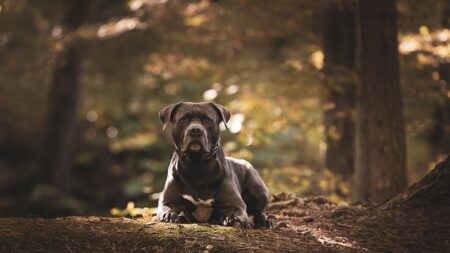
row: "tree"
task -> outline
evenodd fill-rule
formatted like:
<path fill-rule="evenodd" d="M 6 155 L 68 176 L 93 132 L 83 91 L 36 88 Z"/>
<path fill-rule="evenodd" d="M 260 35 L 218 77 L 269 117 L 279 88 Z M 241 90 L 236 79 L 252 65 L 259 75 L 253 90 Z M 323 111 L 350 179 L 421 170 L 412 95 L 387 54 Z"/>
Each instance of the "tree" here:
<path fill-rule="evenodd" d="M 399 67 L 397 37 L 396 8 L 395 1 L 387 0 L 376 1 L 372 0 L 362 0 L 359 4 L 359 11 L 361 55 L 361 65 L 360 74 L 362 83 L 359 96 L 356 151 L 357 155 L 356 168 L 356 185 L 354 193 L 354 201 L 363 199 L 378 202 L 384 201 L 406 188 L 407 184 L 406 154 L 404 125 L 402 111 L 402 101 L 399 76 Z"/>
<path fill-rule="evenodd" d="M 78 95 L 80 90 L 81 44 L 79 40 L 69 40 L 63 44 L 63 48 L 57 53 L 53 73 L 53 79 L 48 98 L 48 105 L 46 125 L 46 140 L 45 144 L 42 168 L 43 181 L 47 183 L 53 183 L 63 189 L 68 181 L 72 160 L 71 156 L 75 131 Z M 72 0 L 67 3 L 66 10 L 62 22 L 63 26 L 68 32 L 72 32 L 82 25 L 87 14 L 89 6 L 89 0 Z"/>
<path fill-rule="evenodd" d="M 346 177 L 353 173 L 354 159 L 354 121 L 352 116 L 355 105 L 355 65 L 356 43 L 356 19 L 353 7 L 346 3 L 341 5 L 335 4 L 330 5 L 326 12 L 326 20 L 323 41 L 323 46 L 325 57 L 324 68 L 326 91 L 324 121 L 327 145 L 326 156 L 326 167 Z"/>

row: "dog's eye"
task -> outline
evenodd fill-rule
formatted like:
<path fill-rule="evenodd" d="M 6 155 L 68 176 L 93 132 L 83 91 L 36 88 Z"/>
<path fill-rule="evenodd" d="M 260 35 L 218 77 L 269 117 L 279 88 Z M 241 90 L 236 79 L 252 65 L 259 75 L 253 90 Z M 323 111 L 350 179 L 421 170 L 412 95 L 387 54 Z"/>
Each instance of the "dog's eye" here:
<path fill-rule="evenodd" d="M 214 122 L 210 119 L 208 118 L 206 118 L 203 120 L 205 124 L 210 125 Z"/>
<path fill-rule="evenodd" d="M 187 123 L 187 119 L 185 116 L 183 119 L 182 117 L 179 121 L 180 124 L 186 124 Z"/>

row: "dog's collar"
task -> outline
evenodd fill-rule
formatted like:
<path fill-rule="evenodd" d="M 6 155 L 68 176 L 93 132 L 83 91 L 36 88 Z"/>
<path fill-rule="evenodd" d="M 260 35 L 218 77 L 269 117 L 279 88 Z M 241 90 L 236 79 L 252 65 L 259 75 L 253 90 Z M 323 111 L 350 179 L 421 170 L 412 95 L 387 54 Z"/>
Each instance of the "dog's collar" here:
<path fill-rule="evenodd" d="M 203 160 L 208 160 L 215 156 L 216 155 L 219 148 L 220 138 L 219 140 L 211 151 L 207 153 L 203 156 Z"/>

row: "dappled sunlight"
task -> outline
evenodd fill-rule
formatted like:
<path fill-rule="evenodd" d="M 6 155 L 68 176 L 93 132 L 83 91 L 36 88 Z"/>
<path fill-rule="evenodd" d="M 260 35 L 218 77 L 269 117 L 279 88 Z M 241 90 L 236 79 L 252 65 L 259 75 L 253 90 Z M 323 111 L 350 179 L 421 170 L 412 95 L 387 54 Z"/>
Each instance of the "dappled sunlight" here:
<path fill-rule="evenodd" d="M 313 236 L 321 243 L 328 246 L 341 246 L 347 248 L 359 249 L 364 251 L 368 250 L 360 246 L 358 242 L 354 241 L 350 241 L 348 238 L 341 236 L 331 236 L 326 232 L 321 229 L 313 229 L 310 231 Z"/>
<path fill-rule="evenodd" d="M 121 217 L 126 216 L 137 217 L 137 216 L 141 217 L 146 220 L 149 220 L 152 216 L 152 215 L 156 213 L 156 208 L 148 208 L 146 207 L 142 208 L 136 207 L 135 203 L 133 202 L 128 202 L 126 206 L 126 208 L 122 209 L 115 207 L 110 210 L 110 214 L 114 216 L 119 216 Z"/>
<path fill-rule="evenodd" d="M 315 68 L 319 69 L 319 70 L 323 68 L 324 64 L 324 56 L 323 52 L 319 50 L 312 53 L 310 59 Z M 302 65 L 297 65 L 295 66 L 299 67 Z"/>
<path fill-rule="evenodd" d="M 128 7 L 133 11 L 137 11 L 141 8 L 145 6 L 153 7 L 153 6 L 167 3 L 168 0 L 128 0 Z"/>
<path fill-rule="evenodd" d="M 174 78 L 174 75 L 180 76 L 181 75 L 199 75 L 203 72 L 207 71 L 211 66 L 208 59 L 202 57 L 198 58 L 184 55 L 180 52 L 171 52 L 166 54 L 152 54 L 148 56 L 148 63 L 143 66 L 143 70 L 147 73 L 151 74 L 155 77 L 160 77 L 164 80 L 169 80 Z"/>
<path fill-rule="evenodd" d="M 272 194 L 278 194 L 284 192 L 290 192 L 299 194 L 301 196 L 315 196 L 320 195 L 327 196 L 330 201 L 337 204 L 345 204 L 350 202 L 350 182 L 335 174 L 328 170 L 324 170 L 318 171 L 313 168 L 309 168 L 305 166 L 301 166 L 297 167 L 267 168 L 261 169 L 261 174 L 270 189 Z"/>
<path fill-rule="evenodd" d="M 431 31 L 425 26 L 420 26 L 418 33 L 411 33 L 400 35 L 399 48 L 400 53 L 405 54 L 417 53 L 417 58 L 420 63 L 430 65 L 436 66 L 439 62 L 450 62 L 450 29 L 442 29 Z"/>
<path fill-rule="evenodd" d="M 124 150 L 136 150 L 141 149 L 146 146 L 153 144 L 156 140 L 156 136 L 152 134 L 146 133 L 138 133 L 134 135 L 127 138 L 123 138 L 115 141 L 111 143 L 110 148 L 112 152 L 116 153 L 120 152 Z M 110 127 L 107 130 L 107 135 L 109 138 L 113 138 L 117 137 L 119 133 L 117 129 L 118 128 Z"/>
<path fill-rule="evenodd" d="M 233 84 L 229 86 L 228 86 L 225 91 L 226 91 L 227 96 L 228 95 L 232 95 L 238 92 L 239 91 L 239 87 L 237 85 Z"/>
<path fill-rule="evenodd" d="M 110 128 L 109 126 L 106 130 L 106 133 L 107 137 L 113 139 L 111 138 L 116 138 L 119 134 L 119 132 L 117 128 L 112 126 Z"/>
<path fill-rule="evenodd" d="M 412 36 L 403 36 L 401 42 L 399 45 L 399 51 L 404 54 L 407 54 L 418 50 L 420 45 L 418 41 Z"/>
<path fill-rule="evenodd" d="M 215 99 L 218 95 L 218 92 L 214 89 L 210 89 L 206 90 L 203 94 L 203 99 L 207 101 L 211 101 Z"/>
<path fill-rule="evenodd" d="M 113 23 L 103 25 L 99 28 L 97 32 L 97 36 L 101 38 L 105 37 L 116 36 L 119 34 L 129 30 L 135 29 L 138 25 L 139 25 L 140 21 L 134 18 L 125 18 Z"/>
<path fill-rule="evenodd" d="M 242 125 L 244 121 L 245 118 L 243 114 L 239 113 L 237 114 L 232 115 L 228 123 L 227 124 L 229 125 L 229 129 L 231 133 L 238 133 L 242 129 Z"/>
<path fill-rule="evenodd" d="M 95 122 L 98 118 L 98 113 L 96 111 L 90 110 L 92 111 L 88 111 L 86 114 L 86 119 L 90 122 Z"/>

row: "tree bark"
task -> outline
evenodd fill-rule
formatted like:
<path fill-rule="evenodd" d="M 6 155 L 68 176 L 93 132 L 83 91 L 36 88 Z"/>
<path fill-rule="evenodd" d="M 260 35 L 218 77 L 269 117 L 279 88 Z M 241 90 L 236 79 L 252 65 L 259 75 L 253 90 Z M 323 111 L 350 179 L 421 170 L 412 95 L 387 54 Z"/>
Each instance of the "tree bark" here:
<path fill-rule="evenodd" d="M 346 178 L 353 174 L 354 160 L 354 130 L 355 126 L 353 117 L 353 113 L 355 108 L 355 64 L 356 42 L 356 20 L 354 7 L 347 3 L 342 4 L 331 4 L 326 13 L 326 21 L 323 40 L 323 46 L 325 57 L 325 64 L 324 69 L 326 90 L 324 120 L 327 147 L 326 154 L 326 167 Z"/>
<path fill-rule="evenodd" d="M 358 112 L 359 118 L 357 149 L 361 154 L 356 165 L 358 171 L 356 180 L 357 190 L 363 190 L 356 193 L 355 200 L 365 199 L 375 202 L 381 202 L 397 194 L 407 187 L 406 155 L 405 136 L 402 109 L 402 101 L 399 76 L 399 70 L 396 11 L 395 1 L 389 0 L 360 0 L 359 5 L 359 10 L 361 54 L 361 65 L 360 74 L 362 83 L 360 92 Z"/>
<path fill-rule="evenodd" d="M 72 165 L 72 153 L 75 130 L 77 110 L 77 103 L 80 86 L 80 78 L 81 58 L 80 54 L 81 48 L 79 41 L 73 40 L 65 43 L 63 49 L 57 53 L 53 73 L 53 79 L 48 98 L 48 105 L 46 125 L 46 139 L 45 143 L 42 167 L 42 176 L 44 182 L 56 185 L 62 190 L 66 187 L 70 174 L 70 169 Z M 69 32 L 77 29 L 83 22 L 87 13 L 89 2 L 88 0 L 73 0 L 68 2 L 66 12 L 63 18 L 63 25 Z"/>

